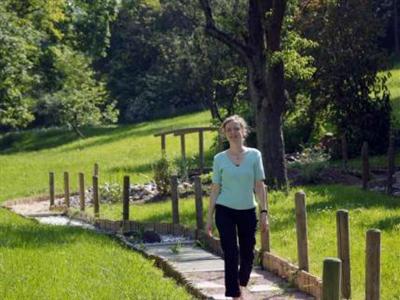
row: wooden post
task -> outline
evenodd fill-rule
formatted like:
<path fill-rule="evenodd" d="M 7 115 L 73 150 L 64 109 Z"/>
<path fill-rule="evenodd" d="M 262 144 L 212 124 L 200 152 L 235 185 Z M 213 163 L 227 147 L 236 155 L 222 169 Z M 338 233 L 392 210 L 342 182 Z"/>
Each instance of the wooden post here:
<path fill-rule="evenodd" d="M 179 224 L 179 201 L 178 184 L 177 177 L 178 176 L 174 175 L 172 176 L 171 177 L 171 188 L 172 208 L 172 214 L 173 224 Z"/>
<path fill-rule="evenodd" d="M 295 194 L 295 199 L 296 221 L 297 237 L 298 257 L 299 269 L 307 271 L 309 270 L 308 249 L 307 221 L 306 206 L 306 196 L 304 192 L 300 191 Z"/>
<path fill-rule="evenodd" d="M 351 299 L 351 292 L 350 259 L 350 249 L 349 226 L 349 218 L 347 210 L 338 210 L 336 215 L 337 225 L 337 246 L 338 256 L 342 262 L 341 285 L 341 293 L 343 298 L 347 299 Z"/>
<path fill-rule="evenodd" d="M 218 132 L 218 150 L 221 151 L 223 150 L 223 137 L 221 135 L 219 129 Z"/>
<path fill-rule="evenodd" d="M 98 180 L 98 176 L 93 176 L 93 196 L 94 210 L 94 214 L 95 218 L 98 218 L 99 216 L 99 191 Z"/>
<path fill-rule="evenodd" d="M 340 259 L 336 258 L 325 258 L 323 264 L 323 283 L 322 300 L 340 300 L 341 270 L 341 263 Z"/>
<path fill-rule="evenodd" d="M 185 134 L 181 134 L 180 136 L 181 150 L 181 155 L 183 160 L 186 160 L 186 154 L 185 139 Z"/>
<path fill-rule="evenodd" d="M 97 176 L 98 178 L 99 174 L 99 167 L 98 163 L 95 163 L 94 166 L 94 171 L 93 176 Z"/>
<path fill-rule="evenodd" d="M 341 136 L 341 145 L 342 155 L 343 167 L 346 171 L 347 168 L 348 160 L 348 151 L 347 140 L 345 135 L 344 132 Z"/>
<path fill-rule="evenodd" d="M 161 148 L 162 154 L 165 153 L 166 149 L 166 138 L 165 134 L 161 134 Z"/>
<path fill-rule="evenodd" d="M 79 173 L 79 189 L 80 207 L 80 211 L 84 211 L 85 209 L 85 194 L 84 179 L 84 175 L 83 173 Z"/>
<path fill-rule="evenodd" d="M 202 192 L 202 185 L 200 176 L 196 176 L 194 177 L 195 191 L 195 200 L 197 228 L 198 230 L 202 230 L 204 228 L 203 215 L 203 211 Z"/>
<path fill-rule="evenodd" d="M 69 174 L 68 172 L 64 172 L 64 201 L 67 208 L 71 207 L 70 206 L 70 199 L 69 182 Z"/>
<path fill-rule="evenodd" d="M 270 235 L 269 226 L 265 232 L 260 231 L 261 237 L 261 252 L 266 252 L 264 251 L 270 252 Z M 268 188 L 265 184 L 266 205 L 267 213 L 267 220 L 269 220 L 269 213 L 268 194 Z"/>
<path fill-rule="evenodd" d="M 389 138 L 388 157 L 388 171 L 387 186 L 386 191 L 388 195 L 392 194 L 393 190 L 393 186 L 394 180 L 393 176 L 395 172 L 395 153 L 394 138 L 393 133 L 391 133 Z"/>
<path fill-rule="evenodd" d="M 129 221 L 129 199 L 130 181 L 130 177 L 128 176 L 124 176 L 123 187 L 123 220 L 124 222 Z"/>
<path fill-rule="evenodd" d="M 369 175 L 369 167 L 368 148 L 368 143 L 366 142 L 364 142 L 362 148 L 361 154 L 362 158 L 362 183 L 363 185 L 362 187 L 365 191 L 368 187 Z"/>
<path fill-rule="evenodd" d="M 199 153 L 200 173 L 203 173 L 204 165 L 204 132 L 201 128 L 199 131 Z"/>
<path fill-rule="evenodd" d="M 366 259 L 365 257 L 366 265 L 366 271 L 365 294 L 365 300 L 376 300 L 380 299 L 380 263 L 381 241 L 381 234 L 380 230 L 375 229 L 371 229 L 367 231 L 366 238 Z"/>
<path fill-rule="evenodd" d="M 55 202 L 55 195 L 54 176 L 54 172 L 49 172 L 49 185 L 50 203 L 50 208 L 52 208 L 54 206 Z"/>

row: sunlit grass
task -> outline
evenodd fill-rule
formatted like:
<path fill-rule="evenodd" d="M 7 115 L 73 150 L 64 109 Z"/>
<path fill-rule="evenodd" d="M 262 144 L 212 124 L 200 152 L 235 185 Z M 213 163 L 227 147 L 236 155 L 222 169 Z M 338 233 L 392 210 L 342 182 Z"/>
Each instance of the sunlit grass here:
<path fill-rule="evenodd" d="M 174 281 L 163 276 L 162 272 L 153 266 L 151 261 L 145 259 L 140 255 L 122 247 L 119 243 L 105 236 L 86 230 L 68 227 L 41 225 L 33 221 L 24 219 L 4 210 L 0 210 L 0 299 L 7 299 L 173 299 L 193 299 L 182 287 L 177 287 Z"/>
<path fill-rule="evenodd" d="M 400 243 L 400 199 L 376 193 L 363 191 L 358 187 L 350 187 L 335 185 L 330 186 L 311 186 L 303 188 L 307 195 L 308 230 L 309 246 L 310 269 L 312 273 L 321 276 L 322 270 L 322 262 L 325 257 L 337 255 L 336 244 L 336 210 L 341 209 L 349 209 L 350 223 L 351 249 L 351 264 L 353 299 L 364 299 L 365 263 L 365 234 L 368 229 L 375 228 L 382 230 L 382 256 L 381 260 L 382 276 L 382 299 L 399 299 L 400 291 Z M 271 231 L 271 247 L 273 252 L 297 264 L 296 236 L 294 204 L 294 193 L 300 189 L 294 188 L 288 195 L 278 192 L 272 192 L 270 196 Z M 171 200 L 158 203 L 130 205 L 130 212 L 131 219 L 145 222 L 172 222 L 172 209 Z M 191 197 L 180 200 L 180 223 L 195 228 L 195 208 L 194 199 Z M 116 220 L 121 220 L 122 204 L 101 205 L 101 217 Z M 208 203 L 208 199 L 204 197 L 203 202 L 205 220 Z M 218 234 L 214 227 L 214 234 Z"/>
<path fill-rule="evenodd" d="M 100 163 L 100 183 L 109 182 L 122 182 L 123 175 L 131 175 L 131 183 L 141 183 L 150 181 L 152 177 L 152 163 L 161 157 L 161 148 L 160 137 L 154 138 L 153 134 L 167 129 L 206 125 L 209 126 L 210 117 L 209 112 L 202 112 L 178 117 L 133 125 L 90 129 L 82 130 L 87 137 L 81 140 L 71 131 L 55 129 L 49 130 L 36 130 L 28 131 L 6 137 L 0 140 L 0 203 L 8 199 L 20 196 L 34 195 L 48 192 L 48 171 L 54 171 L 56 175 L 56 189 L 61 193 L 63 186 L 63 171 L 70 171 L 71 190 L 77 190 L 78 180 L 77 176 L 78 172 L 84 172 L 89 185 L 92 176 L 94 162 Z M 167 155 L 172 158 L 180 156 L 180 138 L 169 135 L 167 139 Z M 187 134 L 186 139 L 187 156 L 197 155 L 198 151 L 198 134 Z M 205 149 L 209 148 L 213 141 L 214 132 L 205 132 Z"/>

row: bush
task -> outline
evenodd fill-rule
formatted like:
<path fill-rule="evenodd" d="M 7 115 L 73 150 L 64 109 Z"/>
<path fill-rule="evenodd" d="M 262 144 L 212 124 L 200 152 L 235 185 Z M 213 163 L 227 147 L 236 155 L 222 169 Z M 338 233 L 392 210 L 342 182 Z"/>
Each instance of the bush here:
<path fill-rule="evenodd" d="M 167 158 L 165 154 L 163 154 L 161 158 L 152 165 L 153 170 L 154 174 L 154 180 L 157 186 L 160 195 L 165 195 L 170 191 L 170 187 L 171 167 L 171 163 Z"/>
<path fill-rule="evenodd" d="M 330 155 L 324 151 L 324 149 L 318 146 L 303 148 L 302 152 L 298 156 L 295 161 L 290 163 L 290 167 L 296 168 L 300 170 L 300 174 L 299 174 L 301 178 L 303 183 L 318 183 L 321 178 L 321 172 L 326 169 L 328 160 L 330 159 Z"/>
<path fill-rule="evenodd" d="M 122 190 L 120 185 L 116 183 L 104 183 L 106 184 L 100 186 L 99 189 L 100 199 L 105 202 L 110 202 L 114 203 L 118 202 L 122 200 Z"/>

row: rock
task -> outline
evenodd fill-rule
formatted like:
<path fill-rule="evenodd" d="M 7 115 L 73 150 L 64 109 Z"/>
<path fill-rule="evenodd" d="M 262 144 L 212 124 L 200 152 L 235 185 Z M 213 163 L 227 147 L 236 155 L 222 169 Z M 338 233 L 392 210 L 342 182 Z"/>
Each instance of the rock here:
<path fill-rule="evenodd" d="M 144 243 L 154 243 L 161 242 L 161 238 L 159 234 L 154 231 L 150 230 L 146 230 L 148 231 L 144 231 L 143 236 L 142 238 Z"/>

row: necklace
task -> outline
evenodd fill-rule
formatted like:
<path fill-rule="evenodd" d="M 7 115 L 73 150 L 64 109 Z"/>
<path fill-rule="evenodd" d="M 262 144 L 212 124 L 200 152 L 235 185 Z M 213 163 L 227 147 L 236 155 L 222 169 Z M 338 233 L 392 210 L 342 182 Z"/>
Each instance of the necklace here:
<path fill-rule="evenodd" d="M 245 149 L 241 149 L 241 151 L 237 153 L 235 153 L 230 149 L 229 151 L 229 155 L 236 166 L 240 165 L 241 162 L 243 158 L 243 156 L 246 150 Z"/>

